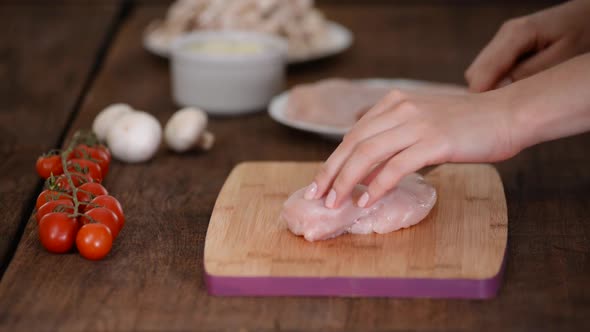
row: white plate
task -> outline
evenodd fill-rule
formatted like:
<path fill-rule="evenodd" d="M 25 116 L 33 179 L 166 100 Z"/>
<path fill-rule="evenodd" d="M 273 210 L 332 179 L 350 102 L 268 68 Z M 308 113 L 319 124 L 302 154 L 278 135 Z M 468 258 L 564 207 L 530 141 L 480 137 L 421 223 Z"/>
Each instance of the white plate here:
<path fill-rule="evenodd" d="M 337 23 L 329 21 L 327 24 L 331 42 L 324 48 L 310 54 L 303 56 L 288 56 L 288 64 L 293 64 L 306 62 L 326 57 L 335 55 L 344 51 L 352 45 L 353 41 L 353 35 L 347 28 Z M 143 46 L 151 53 L 163 57 L 169 57 L 169 42 L 165 42 L 153 37 L 154 35 L 149 33 L 151 24 L 146 30 L 143 37 Z"/>
<path fill-rule="evenodd" d="M 333 140 L 341 140 L 344 135 L 348 132 L 350 128 L 335 127 L 296 120 L 289 118 L 286 113 L 289 95 L 289 91 L 285 91 L 272 99 L 268 109 L 269 115 L 276 121 L 286 126 L 304 131 L 315 133 Z M 462 87 L 449 84 L 442 84 L 424 81 L 407 79 L 391 79 L 375 78 L 373 79 L 368 79 L 356 80 L 358 82 L 370 85 L 384 86 L 392 88 L 407 89 L 409 90 L 414 89 L 443 87 L 447 89 L 456 89 L 457 93 L 466 91 Z"/>

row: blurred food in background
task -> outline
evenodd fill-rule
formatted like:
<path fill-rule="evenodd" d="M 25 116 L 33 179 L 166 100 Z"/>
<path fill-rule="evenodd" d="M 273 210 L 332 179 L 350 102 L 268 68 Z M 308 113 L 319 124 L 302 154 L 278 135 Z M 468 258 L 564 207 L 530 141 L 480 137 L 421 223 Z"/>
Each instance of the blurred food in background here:
<path fill-rule="evenodd" d="M 314 5 L 313 0 L 178 0 L 172 4 L 167 13 L 165 19 L 152 22 L 147 28 L 146 32 L 152 42 L 157 44 L 162 48 L 167 48 L 173 39 L 183 34 L 197 30 L 244 30 L 268 33 L 285 38 L 288 42 L 288 53 L 290 58 L 300 58 L 323 52 L 333 48 L 333 43 L 337 42 L 330 33 L 330 25 L 321 12 Z"/>

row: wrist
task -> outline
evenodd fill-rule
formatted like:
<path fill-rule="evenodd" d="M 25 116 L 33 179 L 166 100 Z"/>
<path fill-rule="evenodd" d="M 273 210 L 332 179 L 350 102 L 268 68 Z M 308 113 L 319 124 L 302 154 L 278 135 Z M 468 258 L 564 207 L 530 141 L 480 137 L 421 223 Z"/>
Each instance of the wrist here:
<path fill-rule="evenodd" d="M 590 100 L 587 96 L 587 87 L 590 80 L 590 53 L 574 58 L 527 79 L 512 84 L 503 91 L 506 95 L 514 123 L 515 135 L 520 138 L 524 148 L 540 143 L 560 138 L 575 135 L 590 130 Z"/>
<path fill-rule="evenodd" d="M 512 124 L 512 135 L 519 145 L 521 151 L 540 142 L 538 133 L 540 129 L 542 121 L 538 116 L 544 112 L 536 112 L 535 107 L 531 101 L 532 96 L 528 96 L 520 91 L 520 89 L 511 89 L 507 95 L 507 107 L 509 115 L 509 118 Z"/>
<path fill-rule="evenodd" d="M 494 112 L 497 112 L 501 120 L 500 123 L 506 129 L 502 131 L 508 137 L 503 137 L 507 142 L 510 155 L 514 155 L 527 148 L 538 143 L 536 123 L 531 120 L 532 116 L 526 97 L 520 94 L 520 91 L 512 85 L 485 93 L 487 99 L 489 100 Z"/>

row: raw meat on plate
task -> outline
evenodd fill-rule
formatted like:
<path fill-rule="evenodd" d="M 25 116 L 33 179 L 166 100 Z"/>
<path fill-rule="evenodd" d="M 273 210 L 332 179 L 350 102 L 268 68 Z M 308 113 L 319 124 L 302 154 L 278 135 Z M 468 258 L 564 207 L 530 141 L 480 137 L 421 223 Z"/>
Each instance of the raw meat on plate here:
<path fill-rule="evenodd" d="M 286 115 L 291 119 L 304 122 L 343 128 L 349 128 L 358 120 L 359 114 L 367 110 L 383 97 L 391 90 L 387 87 L 366 85 L 343 79 L 327 79 L 316 83 L 298 85 L 290 92 L 287 106 Z"/>
<path fill-rule="evenodd" d="M 457 85 L 405 80 L 399 80 L 395 83 L 388 84 L 386 80 L 381 83 L 368 83 L 364 81 L 358 81 L 336 78 L 332 78 L 319 81 L 315 83 L 296 85 L 289 94 L 286 112 L 287 117 L 293 120 L 320 125 L 341 128 L 351 128 L 360 117 L 393 89 L 415 93 L 434 94 L 451 94 L 466 93 L 466 89 Z"/>

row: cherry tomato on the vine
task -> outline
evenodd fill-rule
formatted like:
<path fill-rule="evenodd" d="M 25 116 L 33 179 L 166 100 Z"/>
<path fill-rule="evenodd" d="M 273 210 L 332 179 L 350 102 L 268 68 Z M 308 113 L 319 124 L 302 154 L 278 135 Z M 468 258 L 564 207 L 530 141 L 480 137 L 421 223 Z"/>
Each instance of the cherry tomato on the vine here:
<path fill-rule="evenodd" d="M 59 155 L 53 155 L 49 156 L 42 156 L 37 159 L 36 164 L 36 168 L 38 175 L 44 179 L 48 178 L 52 175 L 56 176 L 62 174 L 63 170 L 61 158 Z"/>
<path fill-rule="evenodd" d="M 93 183 L 93 179 L 90 175 L 77 172 L 69 172 L 70 176 L 75 187 L 78 187 L 86 183 Z M 66 175 L 62 174 L 55 179 L 55 189 L 66 192 L 71 192 L 71 189 L 69 181 Z"/>
<path fill-rule="evenodd" d="M 91 260 L 99 260 L 105 257 L 110 251 L 112 247 L 113 237 L 109 229 L 106 225 L 97 223 L 90 223 L 92 224 L 87 224 L 81 227 L 76 237 L 76 245 L 82 257 Z"/>
<path fill-rule="evenodd" d="M 117 199 L 112 196 L 106 195 L 98 196 L 95 198 L 86 206 L 85 211 L 89 211 L 95 207 L 105 207 L 113 212 L 117 215 L 119 222 L 120 228 L 123 228 L 125 221 L 125 217 L 122 206 Z"/>
<path fill-rule="evenodd" d="M 40 177 L 46 179 L 44 189 L 37 198 L 35 206 L 36 210 L 34 216 L 37 221 L 39 241 L 46 250 L 53 253 L 65 253 L 70 251 L 76 246 L 83 257 L 90 260 L 101 260 L 111 251 L 113 242 L 123 227 L 125 218 L 121 204 L 113 197 L 108 195 L 108 190 L 100 184 L 107 175 L 112 158 L 110 150 L 104 145 L 98 143 L 97 137 L 91 131 L 81 130 L 75 133 L 70 144 L 60 153 L 54 149 L 36 160 L 36 170 Z"/>
<path fill-rule="evenodd" d="M 112 158 L 112 156 L 110 150 L 104 145 L 100 144 L 93 147 L 97 149 L 98 149 L 104 152 L 108 157 L 109 164 Z"/>
<path fill-rule="evenodd" d="M 79 172 L 84 174 L 88 174 L 96 182 L 102 182 L 103 177 L 102 176 L 102 171 L 100 167 L 97 163 L 90 160 L 76 158 L 68 160 L 67 165 L 67 171 L 72 172 Z"/>
<path fill-rule="evenodd" d="M 77 197 L 78 201 L 83 205 L 79 206 L 84 209 L 88 203 L 96 197 L 104 195 L 108 195 L 108 191 L 101 184 L 97 183 L 86 183 L 78 186 Z"/>
<path fill-rule="evenodd" d="M 94 222 L 98 223 L 103 224 L 108 227 L 112 235 L 113 239 L 116 239 L 118 235 L 121 228 L 118 218 L 115 213 L 108 209 L 103 207 L 99 207 L 88 210 L 84 215 L 80 217 L 81 224 L 88 224 Z"/>
<path fill-rule="evenodd" d="M 52 190 L 47 189 L 43 191 L 42 191 L 38 197 L 36 203 L 36 208 L 38 211 L 40 207 L 47 202 L 62 199 L 72 199 L 71 195 L 66 194 L 68 193 Z"/>
<path fill-rule="evenodd" d="M 54 212 L 59 212 L 74 213 L 74 202 L 70 199 L 58 199 L 60 200 L 49 201 L 42 205 L 38 210 L 35 216 L 38 225 L 40 221 L 46 214 Z"/>
<path fill-rule="evenodd" d="M 46 250 L 53 253 L 65 253 L 71 250 L 73 246 L 79 226 L 76 218 L 72 217 L 67 213 L 63 212 L 51 212 L 42 217 L 39 223 L 39 238 L 41 243 Z"/>
<path fill-rule="evenodd" d="M 101 168 L 101 174 L 103 179 L 107 175 L 111 157 L 102 149 L 101 149 L 83 144 L 78 144 L 74 149 L 70 155 L 68 159 L 88 159 L 98 164 Z"/>

